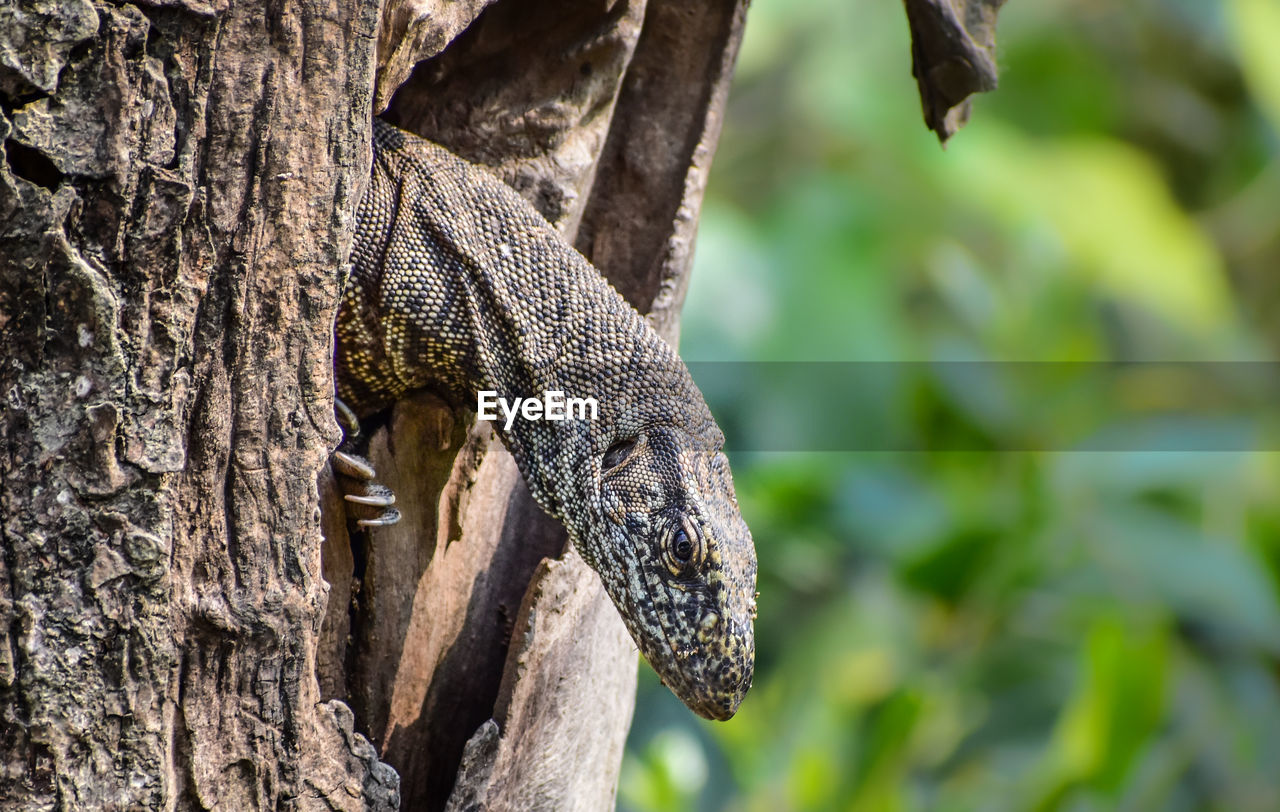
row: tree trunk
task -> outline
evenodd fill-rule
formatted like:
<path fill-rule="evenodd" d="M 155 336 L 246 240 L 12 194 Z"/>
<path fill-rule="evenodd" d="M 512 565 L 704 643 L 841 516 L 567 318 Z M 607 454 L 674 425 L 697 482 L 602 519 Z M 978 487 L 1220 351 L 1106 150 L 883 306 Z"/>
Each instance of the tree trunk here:
<path fill-rule="evenodd" d="M 57 0 L 0 10 L 5 166 L 0 172 L 0 307 L 3 335 L 3 576 L 0 705 L 2 712 L 0 807 L 21 809 L 393 807 L 396 777 L 352 731 L 349 711 L 320 701 L 313 668 L 324 605 L 316 476 L 337 436 L 331 413 L 331 323 L 354 210 L 367 165 L 376 9 L 353 1 L 324 8 L 190 2 L 147 7 Z"/>
<path fill-rule="evenodd" d="M 563 531 L 533 506 L 510 459 L 489 434 L 424 396 L 399 405 L 373 439 L 373 459 L 402 497 L 403 526 L 350 539 L 334 503 L 325 460 L 339 437 L 332 416 L 331 327 L 359 194 L 368 169 L 369 113 L 390 100 L 389 117 L 495 169 L 523 191 L 673 339 L 699 204 L 746 3 L 533 1 L 496 3 L 432 0 L 315 6 L 164 0 L 137 6 L 75 0 L 0 5 L 0 405 L 0 809 L 395 809 L 401 771 L 407 807 L 595 809 L 611 802 L 631 708 L 636 656 L 593 573 L 565 549 Z"/>

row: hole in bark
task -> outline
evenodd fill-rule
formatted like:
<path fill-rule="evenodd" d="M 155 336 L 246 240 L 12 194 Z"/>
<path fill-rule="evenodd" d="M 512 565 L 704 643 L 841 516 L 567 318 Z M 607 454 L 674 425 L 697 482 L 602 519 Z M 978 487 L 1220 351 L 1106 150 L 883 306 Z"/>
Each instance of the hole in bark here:
<path fill-rule="evenodd" d="M 5 140 L 6 162 L 14 174 L 30 182 L 51 190 L 55 189 L 62 183 L 63 175 L 49 158 L 38 150 L 12 139 Z"/>
<path fill-rule="evenodd" d="M 0 112 L 12 120 L 16 111 L 23 107 L 40 99 L 49 97 L 48 95 L 38 90 L 25 92 L 19 92 L 15 90 L 6 91 L 0 90 Z"/>
<path fill-rule="evenodd" d="M 76 64 L 89 55 L 92 50 L 97 43 L 97 37 L 92 37 L 73 46 L 67 53 L 65 64 L 69 66 Z"/>

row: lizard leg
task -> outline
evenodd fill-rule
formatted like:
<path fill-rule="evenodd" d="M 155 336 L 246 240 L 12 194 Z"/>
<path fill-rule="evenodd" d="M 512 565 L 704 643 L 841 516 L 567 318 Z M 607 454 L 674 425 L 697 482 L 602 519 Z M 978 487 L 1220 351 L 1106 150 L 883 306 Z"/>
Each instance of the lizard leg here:
<path fill-rule="evenodd" d="M 394 506 L 395 494 L 391 489 L 376 482 L 376 471 L 365 457 L 345 450 L 357 441 L 360 436 L 359 422 L 354 412 L 339 399 L 335 397 L 335 411 L 337 419 L 344 432 L 344 440 L 331 457 L 331 464 L 346 504 L 348 519 L 363 527 L 387 526 L 397 523 L 402 515 Z"/>

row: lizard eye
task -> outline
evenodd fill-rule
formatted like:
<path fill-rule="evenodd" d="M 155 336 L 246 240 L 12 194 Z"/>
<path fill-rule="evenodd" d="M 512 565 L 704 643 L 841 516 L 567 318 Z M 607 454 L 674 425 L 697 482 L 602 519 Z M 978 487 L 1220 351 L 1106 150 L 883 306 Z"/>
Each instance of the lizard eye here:
<path fill-rule="evenodd" d="M 605 453 L 602 460 L 602 470 L 607 471 L 616 467 L 624 461 L 629 455 L 635 446 L 636 442 L 634 438 L 615 442 Z"/>
<path fill-rule="evenodd" d="M 699 547 L 700 541 L 694 526 L 688 517 L 683 517 L 678 527 L 667 537 L 664 556 L 667 565 L 673 575 L 687 574 L 691 565 L 700 557 Z"/>
<path fill-rule="evenodd" d="M 692 556 L 693 552 L 693 545 L 686 534 L 684 530 L 678 530 L 674 538 L 672 544 L 672 551 L 674 556 L 681 562 L 688 562 Z"/>

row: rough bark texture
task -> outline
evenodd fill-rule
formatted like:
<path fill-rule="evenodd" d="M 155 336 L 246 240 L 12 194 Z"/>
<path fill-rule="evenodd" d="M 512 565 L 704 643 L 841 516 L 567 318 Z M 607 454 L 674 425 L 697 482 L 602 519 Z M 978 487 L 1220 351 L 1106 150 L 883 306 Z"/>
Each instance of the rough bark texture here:
<path fill-rule="evenodd" d="M 321 704 L 313 667 L 324 604 L 316 478 L 337 435 L 331 412 L 331 325 L 354 207 L 367 167 L 376 8 L 355 1 L 316 6 L 190 1 L 133 6 L 73 0 L 0 6 L 0 347 L 0 534 L 0 809 L 376 809 L 396 806 L 396 776 L 352 730 L 352 715 L 338 704 Z"/>
<path fill-rule="evenodd" d="M 534 505 L 513 462 L 485 425 L 470 427 L 470 414 L 452 414 L 439 402 L 424 396 L 399 403 L 371 439 L 370 455 L 384 482 L 396 490 L 403 524 L 375 531 L 344 554 L 345 539 L 331 537 L 333 583 L 355 582 L 353 600 L 331 598 L 332 627 L 352 630 L 326 638 L 336 648 L 324 654 L 327 695 L 347 698 L 383 757 L 400 771 L 406 809 L 610 809 L 634 699 L 636 651 L 592 570 L 566 548 L 564 530 Z M 528 0 L 491 4 L 458 38 L 440 51 L 435 34 L 419 30 L 427 60 L 399 90 L 386 114 L 394 123 L 444 144 L 464 157 L 488 165 L 524 194 L 610 277 L 618 288 L 673 341 L 697 216 L 743 21 L 745 3 L 607 2 L 600 0 Z M 386 45 L 379 89 L 401 68 Z"/>
<path fill-rule="evenodd" d="M 996 15 L 1005 0 L 904 0 L 912 41 L 913 73 L 917 81 L 926 125 L 944 143 L 969 120 L 972 94 L 994 90 L 997 85 L 995 42 Z"/>

